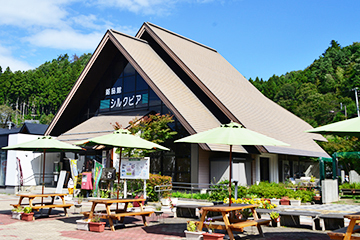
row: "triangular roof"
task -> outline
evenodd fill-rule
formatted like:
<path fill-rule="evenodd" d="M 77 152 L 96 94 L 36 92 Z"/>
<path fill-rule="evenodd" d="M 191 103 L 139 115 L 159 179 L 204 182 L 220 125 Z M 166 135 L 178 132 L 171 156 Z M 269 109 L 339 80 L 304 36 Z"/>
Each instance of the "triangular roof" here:
<path fill-rule="evenodd" d="M 187 131 L 191 134 L 214 128 L 227 121 L 238 122 L 250 129 L 290 144 L 290 147 L 266 147 L 267 152 L 309 156 L 328 156 L 312 139 L 325 140 L 321 135 L 305 133 L 311 126 L 302 120 L 273 102 L 264 96 L 215 50 L 150 23 L 144 23 L 135 38 L 113 30 L 108 30 L 85 68 L 47 130 L 46 134 L 56 135 L 60 134 L 59 129 L 71 129 L 71 115 L 79 105 L 83 103 L 94 89 L 106 67 L 111 61 L 112 51 L 117 49 L 135 69 L 164 103 L 174 114 Z M 201 144 L 202 148 L 207 150 L 228 151 L 226 146 Z M 233 151 L 247 153 L 243 147 L 239 146 Z"/>

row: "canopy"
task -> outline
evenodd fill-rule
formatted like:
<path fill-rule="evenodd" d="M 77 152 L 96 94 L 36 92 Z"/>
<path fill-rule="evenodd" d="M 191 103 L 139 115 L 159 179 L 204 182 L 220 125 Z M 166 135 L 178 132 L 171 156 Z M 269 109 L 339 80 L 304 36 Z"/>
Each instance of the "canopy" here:
<path fill-rule="evenodd" d="M 46 152 L 51 152 L 72 151 L 77 151 L 84 150 L 80 147 L 76 146 L 56 140 L 56 139 L 50 136 L 41 136 L 34 140 L 14 145 L 1 148 L 4 150 L 16 150 L 27 151 L 42 152 L 44 153 L 43 162 L 43 177 L 42 194 L 44 194 L 44 186 L 45 164 L 45 158 Z"/>
<path fill-rule="evenodd" d="M 353 136 L 360 137 L 360 117 L 356 117 L 351 119 L 345 120 L 315 128 L 310 130 L 308 130 L 305 132 L 313 133 L 328 134 L 342 136 Z"/>
<path fill-rule="evenodd" d="M 230 169 L 229 174 L 229 206 L 231 206 L 231 185 L 232 163 L 232 145 L 260 145 L 283 146 L 290 146 L 289 144 L 250 130 L 245 128 L 241 125 L 232 121 L 231 123 L 227 124 L 223 124 L 219 127 L 195 134 L 175 141 L 176 142 L 201 143 L 209 143 L 230 145 L 230 154 L 229 165 Z"/>

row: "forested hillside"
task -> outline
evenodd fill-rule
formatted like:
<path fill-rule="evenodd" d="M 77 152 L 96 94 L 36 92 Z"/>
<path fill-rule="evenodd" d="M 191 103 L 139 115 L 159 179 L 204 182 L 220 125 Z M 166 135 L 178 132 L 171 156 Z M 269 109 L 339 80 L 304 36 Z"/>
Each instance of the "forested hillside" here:
<path fill-rule="evenodd" d="M 3 126 L 6 119 L 10 120 L 7 115 L 11 116 L 11 121 L 19 124 L 25 119 L 34 119 L 41 120 L 42 123 L 48 123 L 61 105 L 86 64 L 90 58 L 92 54 L 85 54 L 80 57 L 74 55 L 70 61 L 68 54 L 60 56 L 50 62 L 46 62 L 34 70 L 22 71 L 17 71 L 13 72 L 8 67 L 4 72 L 0 65 L 0 102 L 2 114 L 1 119 Z"/>
<path fill-rule="evenodd" d="M 309 123 L 314 127 L 345 119 L 345 105 L 348 118 L 356 116 L 355 92 L 351 90 L 356 87 L 360 87 L 360 43 L 356 42 L 349 46 L 341 47 L 337 42 L 333 40 L 325 52 L 308 67 L 303 70 L 290 72 L 280 76 L 274 75 L 266 81 L 256 78 L 255 80 L 249 79 L 261 92 L 269 98 L 301 118 Z"/>

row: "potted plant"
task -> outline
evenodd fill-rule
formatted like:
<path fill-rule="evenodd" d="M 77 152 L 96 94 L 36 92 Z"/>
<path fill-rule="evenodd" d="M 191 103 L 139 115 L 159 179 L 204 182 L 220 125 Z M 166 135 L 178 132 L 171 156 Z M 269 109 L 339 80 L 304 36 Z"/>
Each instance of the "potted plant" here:
<path fill-rule="evenodd" d="M 203 233 L 203 239 L 206 240 L 221 240 L 223 239 L 225 235 L 224 234 L 216 233 L 214 232 L 214 228 L 212 227 L 212 223 L 213 219 L 212 218 L 208 218 L 204 223 L 208 230 L 208 232 L 207 233 Z"/>
<path fill-rule="evenodd" d="M 301 198 L 299 197 L 294 198 L 290 199 L 290 205 L 295 206 L 300 206 L 301 204 Z"/>
<path fill-rule="evenodd" d="M 32 212 L 32 208 L 30 207 L 25 207 L 23 213 L 21 215 L 21 220 L 30 221 L 32 221 L 34 217 L 34 212 Z"/>
<path fill-rule="evenodd" d="M 188 221 L 187 224 L 187 230 L 184 231 L 187 240 L 199 240 L 203 239 L 203 238 L 202 234 L 205 232 L 201 231 L 197 231 L 197 227 L 195 223 L 195 221 Z"/>
<path fill-rule="evenodd" d="M 155 211 L 153 212 L 157 215 L 155 216 L 159 216 L 163 214 L 162 208 L 161 204 L 159 204 L 155 206 Z"/>
<path fill-rule="evenodd" d="M 290 205 L 290 200 L 288 196 L 285 196 L 280 199 L 280 204 L 283 205 Z"/>
<path fill-rule="evenodd" d="M 12 212 L 12 218 L 15 219 L 21 220 L 21 216 L 24 210 L 23 207 L 19 206 L 11 210 Z"/>
<path fill-rule="evenodd" d="M 105 227 L 106 222 L 101 222 L 101 220 L 100 216 L 94 216 L 88 224 L 89 226 L 89 230 L 95 232 L 103 232 Z"/>
<path fill-rule="evenodd" d="M 280 216 L 278 212 L 271 212 L 270 215 L 271 221 L 271 225 L 274 227 L 279 227 L 280 225 Z"/>

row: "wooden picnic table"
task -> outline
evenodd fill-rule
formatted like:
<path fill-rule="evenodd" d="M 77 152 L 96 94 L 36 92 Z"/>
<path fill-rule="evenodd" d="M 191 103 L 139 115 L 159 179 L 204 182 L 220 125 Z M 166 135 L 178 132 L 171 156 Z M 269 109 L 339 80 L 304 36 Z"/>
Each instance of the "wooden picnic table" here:
<path fill-rule="evenodd" d="M 270 220 L 258 219 L 258 217 L 255 209 L 259 205 L 249 204 L 235 204 L 231 206 L 219 205 L 203 207 L 200 209 L 203 211 L 201 219 L 198 223 L 198 231 L 202 231 L 204 224 L 206 220 L 206 215 L 210 212 L 219 212 L 222 214 L 222 218 L 216 219 L 216 221 L 222 221 L 224 224 L 211 223 L 211 227 L 215 229 L 219 229 L 226 230 L 231 240 L 234 240 L 234 236 L 232 230 L 238 230 L 242 231 L 243 227 L 253 226 L 257 226 L 260 236 L 265 237 L 261 228 L 261 225 L 269 224 Z M 245 209 L 250 209 L 253 215 L 254 219 L 248 220 L 237 219 L 235 212 L 244 210 Z"/>
<path fill-rule="evenodd" d="M 146 199 L 137 198 L 132 199 L 126 198 L 128 199 L 106 199 L 90 200 L 91 203 L 92 201 L 92 206 L 90 212 L 84 212 L 82 213 L 90 219 L 91 219 L 96 215 L 100 216 L 100 218 L 104 219 L 108 219 L 111 230 L 111 231 L 115 231 L 113 220 L 121 220 L 121 222 L 123 222 L 125 217 L 128 216 L 142 216 L 143 222 L 146 227 L 148 225 L 147 224 L 145 216 L 151 216 L 151 214 L 155 212 L 153 211 L 144 211 L 143 204 L 142 204 L 145 200 Z M 127 211 L 128 204 L 134 202 L 138 202 L 140 207 L 140 211 L 138 212 Z M 102 213 L 98 214 L 95 211 L 97 205 L 105 205 L 105 211 L 99 211 Z M 118 205 L 120 203 L 124 203 L 124 207 L 119 209 L 118 206 L 114 209 L 110 209 L 111 204 L 116 204 Z"/>
<path fill-rule="evenodd" d="M 17 204 L 10 204 L 15 207 L 24 206 L 30 206 L 32 209 L 32 211 L 39 211 L 40 209 L 47 208 L 49 209 L 48 214 L 49 216 L 50 214 L 52 209 L 55 208 L 63 208 L 64 210 L 65 215 L 68 216 L 67 209 L 68 208 L 69 208 L 74 205 L 72 204 L 66 204 L 64 197 L 68 194 L 51 193 L 48 193 L 44 194 L 17 194 L 18 197 L 19 195 L 19 200 Z M 54 204 L 54 201 L 56 197 L 60 197 L 62 199 L 62 203 L 60 204 Z M 36 198 L 40 198 L 42 199 L 41 203 L 35 203 L 32 201 Z M 49 202 L 43 203 L 43 198 L 49 198 L 47 197 L 51 197 L 51 201 Z M 28 204 L 21 202 L 25 199 L 28 199 Z"/>
<path fill-rule="evenodd" d="M 360 240 L 360 236 L 358 235 L 356 236 L 352 234 L 359 232 L 360 232 L 360 226 L 356 224 L 359 220 L 360 222 L 360 212 L 359 212 L 351 214 L 345 215 L 344 214 L 344 218 L 346 218 L 350 219 L 349 225 L 347 227 L 341 228 L 337 230 L 330 232 L 328 232 L 328 237 L 329 235 L 330 239 L 349 240 Z"/>

